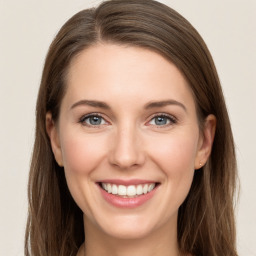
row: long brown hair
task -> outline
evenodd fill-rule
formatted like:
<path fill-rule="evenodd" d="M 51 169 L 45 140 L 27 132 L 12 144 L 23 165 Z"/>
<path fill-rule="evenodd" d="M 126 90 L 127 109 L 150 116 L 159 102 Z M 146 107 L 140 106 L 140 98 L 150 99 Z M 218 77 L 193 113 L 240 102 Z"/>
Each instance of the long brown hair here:
<path fill-rule="evenodd" d="M 63 169 L 59 167 L 54 158 L 45 125 L 47 112 L 51 112 L 54 120 L 58 120 L 61 101 L 65 93 L 66 83 L 66 78 L 71 60 L 84 49 L 100 42 L 104 42 L 142 47 L 157 52 L 176 65 L 185 76 L 191 87 L 197 108 L 199 124 L 201 128 L 205 119 L 210 113 L 217 117 L 217 127 L 211 155 L 208 161 L 204 167 L 195 171 L 194 179 L 189 194 L 179 210 L 178 221 L 178 240 L 181 251 L 197 256 L 201 255 L 214 256 L 220 255 L 231 256 L 237 255 L 235 247 L 235 231 L 233 203 L 236 181 L 236 162 L 233 138 L 230 124 L 218 76 L 211 56 L 203 40 L 191 24 L 174 10 L 160 3 L 150 0 L 113 0 L 103 2 L 99 7 L 85 10 L 78 13 L 65 23 L 51 44 L 45 63 L 36 108 L 36 129 L 34 149 L 32 158 L 28 188 L 29 210 L 26 233 L 25 255 L 42 256 L 66 256 L 75 255 L 85 238 L 83 227 L 83 214 L 72 198 L 67 187 Z"/>

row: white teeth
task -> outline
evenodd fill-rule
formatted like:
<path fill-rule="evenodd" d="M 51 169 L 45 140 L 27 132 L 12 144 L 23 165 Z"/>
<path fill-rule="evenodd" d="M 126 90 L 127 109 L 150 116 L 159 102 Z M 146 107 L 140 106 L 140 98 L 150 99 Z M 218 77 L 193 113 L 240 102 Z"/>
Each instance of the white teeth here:
<path fill-rule="evenodd" d="M 117 194 L 118 193 L 118 189 L 117 185 L 113 185 L 112 188 L 112 194 Z"/>
<path fill-rule="evenodd" d="M 150 184 L 148 188 L 148 192 L 152 191 L 154 189 L 155 185 L 156 184 Z"/>
<path fill-rule="evenodd" d="M 136 190 L 136 194 L 139 195 L 143 194 L 143 190 L 142 185 L 138 185 Z"/>
<path fill-rule="evenodd" d="M 118 186 L 118 190 L 117 194 L 119 195 L 126 196 L 126 194 L 127 190 L 125 186 L 121 185 Z"/>
<path fill-rule="evenodd" d="M 143 193 L 146 194 L 148 191 L 148 185 L 146 185 L 148 184 L 144 185 L 143 189 Z"/>
<path fill-rule="evenodd" d="M 156 183 L 145 184 L 133 185 L 126 186 L 107 183 L 102 183 L 102 188 L 109 193 L 112 194 L 126 197 L 126 196 L 130 197 L 134 197 L 139 195 L 146 194 L 150 192 L 155 188 L 156 184 Z"/>
<path fill-rule="evenodd" d="M 107 189 L 108 193 L 111 193 L 112 192 L 112 188 L 111 184 L 107 184 Z"/>
<path fill-rule="evenodd" d="M 127 192 L 127 196 L 132 196 L 136 195 L 136 187 L 132 185 L 128 186 L 127 190 L 126 194 Z"/>
<path fill-rule="evenodd" d="M 106 190 L 107 190 L 107 184 L 106 183 L 102 183 L 103 188 Z"/>

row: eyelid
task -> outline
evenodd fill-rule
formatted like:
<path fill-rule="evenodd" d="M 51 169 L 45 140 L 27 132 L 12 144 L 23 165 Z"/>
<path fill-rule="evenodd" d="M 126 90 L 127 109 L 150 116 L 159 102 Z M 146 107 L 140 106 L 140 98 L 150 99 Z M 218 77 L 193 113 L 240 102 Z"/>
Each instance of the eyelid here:
<path fill-rule="evenodd" d="M 103 114 L 102 114 L 98 112 L 92 112 L 94 113 L 89 113 L 84 115 L 80 118 L 79 119 L 79 123 L 80 123 L 84 126 L 97 128 L 101 126 L 106 126 L 104 125 L 111 123 L 105 119 L 107 118 L 104 118 Z M 94 117 L 93 116 L 101 117 L 106 123 L 106 124 L 95 125 L 91 125 L 86 123 L 85 120 L 90 117 Z"/>
<path fill-rule="evenodd" d="M 155 126 L 158 128 L 163 128 L 169 126 L 171 126 L 177 123 L 178 121 L 178 119 L 173 115 L 161 112 L 157 113 L 156 113 L 152 115 L 151 115 L 146 123 L 147 126 Z M 104 126 L 110 124 L 110 123 L 104 116 L 104 115 L 98 112 L 93 112 L 84 115 L 80 117 L 78 122 L 85 126 L 89 127 L 93 127 L 96 128 L 102 126 Z M 106 123 L 107 124 L 97 125 L 92 125 L 85 123 L 85 119 L 86 119 L 93 116 L 97 116 L 103 118 Z M 161 125 L 153 125 L 148 123 L 151 121 L 156 117 L 162 117 L 160 116 L 168 118 L 170 121 L 170 123 L 169 124 Z"/>
<path fill-rule="evenodd" d="M 158 128 L 163 128 L 169 126 L 171 126 L 177 123 L 178 121 L 178 119 L 174 116 L 170 114 L 159 112 L 160 113 L 156 113 L 151 116 L 150 117 L 148 121 L 147 120 L 147 125 L 150 126 L 156 126 Z M 169 124 L 158 126 L 159 125 L 153 125 L 149 124 L 150 120 L 151 122 L 153 118 L 154 119 L 156 117 L 164 117 L 169 118 L 170 122 Z"/>

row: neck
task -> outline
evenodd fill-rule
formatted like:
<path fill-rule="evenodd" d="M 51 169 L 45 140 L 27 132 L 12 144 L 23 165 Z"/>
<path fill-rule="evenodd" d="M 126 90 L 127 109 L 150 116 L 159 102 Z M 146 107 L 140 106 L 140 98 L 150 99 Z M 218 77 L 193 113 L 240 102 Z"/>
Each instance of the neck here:
<path fill-rule="evenodd" d="M 85 237 L 86 237 L 84 246 L 80 250 L 78 256 L 99 256 L 97 255 L 105 256 L 131 256 L 129 255 L 138 256 L 144 255 L 151 256 L 178 256 L 180 255 L 178 247 L 177 236 L 177 221 L 174 225 L 171 223 L 152 232 L 152 234 L 142 237 L 134 239 L 122 239 L 110 236 L 92 224 L 85 220 Z"/>

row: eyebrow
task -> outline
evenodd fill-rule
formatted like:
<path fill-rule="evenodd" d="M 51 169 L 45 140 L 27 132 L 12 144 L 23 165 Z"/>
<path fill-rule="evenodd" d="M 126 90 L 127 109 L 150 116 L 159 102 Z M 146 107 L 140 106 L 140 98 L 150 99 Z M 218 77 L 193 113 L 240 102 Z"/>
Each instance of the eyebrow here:
<path fill-rule="evenodd" d="M 163 107 L 170 105 L 175 105 L 179 106 L 184 109 L 185 112 L 187 112 L 185 105 L 178 101 L 170 99 L 171 100 L 158 101 L 150 102 L 144 106 L 145 109 L 149 109 Z M 80 100 L 72 105 L 70 109 L 70 110 L 78 106 L 82 106 L 85 105 L 100 108 L 109 110 L 110 108 L 110 106 L 104 102 L 100 101 L 92 100 Z"/>
<path fill-rule="evenodd" d="M 72 109 L 78 106 L 86 105 L 89 106 L 105 109 L 110 109 L 110 106 L 105 103 L 100 101 L 90 100 L 81 100 L 77 102 L 72 105 L 70 109 Z"/>
<path fill-rule="evenodd" d="M 153 108 L 164 107 L 170 105 L 176 105 L 181 107 L 186 113 L 187 111 L 187 107 L 186 109 L 185 105 L 178 101 L 171 99 L 170 100 L 166 100 L 162 101 L 151 102 L 147 104 L 146 103 L 145 109 L 149 109 Z"/>

